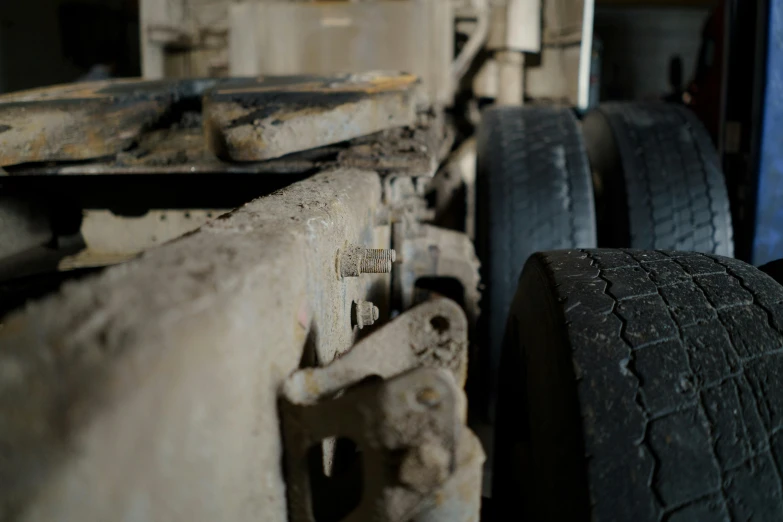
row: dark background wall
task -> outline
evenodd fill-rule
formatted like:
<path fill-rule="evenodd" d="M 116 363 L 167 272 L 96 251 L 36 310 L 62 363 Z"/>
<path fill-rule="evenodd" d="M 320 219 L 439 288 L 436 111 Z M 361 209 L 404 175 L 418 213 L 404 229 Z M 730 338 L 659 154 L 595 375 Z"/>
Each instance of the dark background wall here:
<path fill-rule="evenodd" d="M 700 44 L 702 27 L 711 10 L 705 7 L 636 7 L 632 6 L 602 7 L 598 6 L 595 15 L 595 34 L 603 44 L 601 84 L 602 99 L 634 99 L 659 98 L 669 91 L 669 61 L 674 56 L 680 56 L 683 64 L 683 76 L 686 83 L 693 77 Z"/>
<path fill-rule="evenodd" d="M 110 63 L 118 76 L 136 76 L 140 74 L 139 51 L 138 0 L 0 0 L 0 92 L 4 92 L 77 80 L 96 63 Z"/>

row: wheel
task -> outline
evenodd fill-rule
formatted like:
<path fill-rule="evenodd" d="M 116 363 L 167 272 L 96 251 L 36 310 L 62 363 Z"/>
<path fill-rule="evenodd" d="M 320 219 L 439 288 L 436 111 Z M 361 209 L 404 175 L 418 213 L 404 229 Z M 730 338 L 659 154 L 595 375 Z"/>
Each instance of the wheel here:
<path fill-rule="evenodd" d="M 510 314 L 501 370 L 495 445 L 493 500 L 502 513 L 523 512 L 517 520 L 650 521 L 783 520 L 783 349 L 783 288 L 762 272 L 742 262 L 714 255 L 652 251 L 586 250 L 536 254 L 526 263 Z"/>
<path fill-rule="evenodd" d="M 596 246 L 596 230 L 590 168 L 577 122 L 571 110 L 552 108 L 495 107 L 483 113 L 477 144 L 477 245 L 482 264 L 482 278 L 485 288 L 482 303 L 481 336 L 486 340 L 487 356 L 481 363 L 491 401 L 507 313 L 521 271 L 527 258 L 537 250 Z"/>
<path fill-rule="evenodd" d="M 599 193 L 599 247 L 682 250 L 733 256 L 732 229 L 728 195 L 718 156 L 705 129 L 690 110 L 681 106 L 654 102 L 650 103 L 608 103 L 589 113 L 583 123 L 586 145 Z"/>

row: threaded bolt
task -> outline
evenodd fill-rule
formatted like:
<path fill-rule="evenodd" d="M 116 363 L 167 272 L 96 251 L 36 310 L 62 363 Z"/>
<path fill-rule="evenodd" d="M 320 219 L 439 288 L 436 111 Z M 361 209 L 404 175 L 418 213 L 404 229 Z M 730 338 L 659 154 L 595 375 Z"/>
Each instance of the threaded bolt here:
<path fill-rule="evenodd" d="M 396 261 L 396 251 L 393 249 L 365 249 L 365 258 L 388 260 L 392 263 Z"/>
<path fill-rule="evenodd" d="M 354 323 L 359 329 L 374 324 L 379 317 L 379 309 L 371 302 L 359 300 L 354 302 L 353 310 L 354 312 Z"/>
<path fill-rule="evenodd" d="M 396 252 L 392 249 L 365 249 L 361 265 L 361 271 L 364 273 L 389 273 L 392 269 L 392 264 L 396 259 Z"/>
<path fill-rule="evenodd" d="M 387 273 L 391 272 L 392 268 L 392 262 L 388 260 L 380 259 L 375 259 L 366 257 L 362 259 L 361 268 L 361 273 L 374 273 L 378 274 Z"/>
<path fill-rule="evenodd" d="M 392 264 L 396 259 L 396 252 L 392 249 L 367 249 L 357 246 L 352 246 L 338 253 L 339 265 L 339 272 L 341 277 L 356 277 L 363 273 L 390 273 L 392 269 Z"/>

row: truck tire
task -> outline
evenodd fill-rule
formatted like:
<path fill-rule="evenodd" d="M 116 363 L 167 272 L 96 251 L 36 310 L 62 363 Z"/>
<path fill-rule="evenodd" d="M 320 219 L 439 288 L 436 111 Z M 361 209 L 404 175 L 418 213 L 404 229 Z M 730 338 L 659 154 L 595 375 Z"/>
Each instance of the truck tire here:
<path fill-rule="evenodd" d="M 713 255 L 656 251 L 581 250 L 535 254 L 526 264 L 510 314 L 501 368 L 493 476 L 493 501 L 503 513 L 522 512 L 517 520 L 651 521 L 783 520 L 783 288 L 757 269 L 739 261 Z"/>
<path fill-rule="evenodd" d="M 522 269 L 528 257 L 539 250 L 597 246 L 591 174 L 578 123 L 569 109 L 534 107 L 496 107 L 484 111 L 477 141 L 477 245 L 482 264 L 483 295 L 481 328 L 485 357 L 480 361 L 484 392 L 492 403 L 506 316 Z"/>
<path fill-rule="evenodd" d="M 584 120 L 583 127 L 588 154 L 600 188 L 599 209 L 599 247 L 682 250 L 733 256 L 732 228 L 729 201 L 719 158 L 704 127 L 687 108 L 671 104 L 650 102 L 646 103 L 608 103 L 589 113 Z"/>

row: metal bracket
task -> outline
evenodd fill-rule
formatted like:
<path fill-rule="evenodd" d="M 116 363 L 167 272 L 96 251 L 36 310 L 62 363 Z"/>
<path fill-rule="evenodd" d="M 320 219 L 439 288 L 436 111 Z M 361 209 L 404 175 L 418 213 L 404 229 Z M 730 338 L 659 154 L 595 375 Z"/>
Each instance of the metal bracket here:
<path fill-rule="evenodd" d="M 302 369 L 291 375 L 283 384 L 283 396 L 291 402 L 298 404 L 314 404 L 322 398 L 331 396 L 341 390 L 354 385 L 371 375 L 387 380 L 419 366 L 450 369 L 460 387 L 465 383 L 467 372 L 468 325 L 463 311 L 457 304 L 447 299 L 435 299 L 417 306 L 399 316 L 356 344 L 353 348 L 330 364 L 324 367 Z"/>
<path fill-rule="evenodd" d="M 431 277 L 456 279 L 463 287 L 463 307 L 471 326 L 475 325 L 480 312 L 480 280 L 479 271 L 480 263 L 476 255 L 473 244 L 464 233 L 428 225 L 423 225 L 406 230 L 405 222 L 393 224 L 393 243 L 399 255 L 399 264 L 394 266 L 394 273 L 396 299 L 404 311 L 416 303 L 416 283 L 420 278 Z"/>
<path fill-rule="evenodd" d="M 462 287 L 461 301 L 471 326 L 475 325 L 480 312 L 480 264 L 471 240 L 465 233 L 421 223 L 434 217 L 434 210 L 426 208 L 424 197 L 427 180 L 387 177 L 384 183 L 384 198 L 389 207 L 387 219 L 381 220 L 392 224 L 392 246 L 397 255 L 397 263 L 393 268 L 393 306 L 400 310 L 407 310 L 416 303 L 416 283 L 421 278 L 451 278 L 457 280 Z"/>
<path fill-rule="evenodd" d="M 465 381 L 467 358 L 467 320 L 458 304 L 445 299 L 438 299 L 413 308 L 359 343 L 349 352 L 326 367 L 298 370 L 285 381 L 280 406 L 285 453 L 290 522 L 339 521 L 375 521 L 460 522 L 477 521 L 480 503 L 481 471 L 484 455 L 476 438 L 465 426 L 466 402 L 461 386 Z"/>
<path fill-rule="evenodd" d="M 460 413 L 464 399 L 452 376 L 444 370 L 418 369 L 389 381 L 376 381 L 346 392 L 340 397 L 314 404 L 300 405 L 285 400 L 281 408 L 285 441 L 290 522 L 315 522 L 317 506 L 312 486 L 315 481 L 311 474 L 319 472 L 320 459 L 311 467 L 310 451 L 329 437 L 347 438 L 355 443 L 362 459 L 360 476 L 362 497 L 358 505 L 347 516 L 333 515 L 336 519 L 351 522 L 409 520 L 419 507 L 452 473 L 456 465 L 456 445 L 462 419 Z M 338 514 L 346 509 L 333 498 L 327 511 Z"/>

